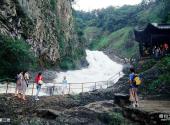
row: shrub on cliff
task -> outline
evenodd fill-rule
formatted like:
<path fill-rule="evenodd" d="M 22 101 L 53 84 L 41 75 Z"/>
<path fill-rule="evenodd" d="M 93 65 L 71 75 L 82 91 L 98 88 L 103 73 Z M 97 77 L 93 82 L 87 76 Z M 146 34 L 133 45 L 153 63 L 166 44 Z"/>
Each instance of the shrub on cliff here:
<path fill-rule="evenodd" d="M 73 59 L 68 57 L 64 57 L 61 61 L 59 66 L 60 66 L 61 69 L 66 70 L 71 69 L 75 69 L 76 66 L 74 60 Z"/>
<path fill-rule="evenodd" d="M 15 39 L 13 38 L 0 35 L 0 69 L 0 77 L 12 77 L 16 75 L 16 73 L 22 70 L 27 70 L 35 66 L 36 63 L 34 62 L 36 61 L 33 55 L 30 51 L 30 46 L 26 44 L 23 40 Z"/>
<path fill-rule="evenodd" d="M 170 94 L 169 90 L 170 86 L 170 76 L 169 78 L 170 74 L 170 57 L 168 56 L 163 58 L 157 63 L 157 65 L 156 66 L 162 70 L 162 73 L 147 86 L 149 86 L 148 88 L 150 92 L 155 93 L 153 94 L 160 92 L 158 93 L 165 94 Z"/>
<path fill-rule="evenodd" d="M 137 73 L 143 74 L 143 82 L 141 86 L 139 88 L 139 92 L 141 92 L 141 94 L 150 95 L 159 95 L 157 94 L 164 95 L 169 95 L 170 93 L 169 88 L 170 90 L 170 77 L 169 79 L 170 73 L 170 56 L 165 56 L 167 57 L 164 57 L 158 61 L 153 60 L 155 59 L 144 60 L 142 64 L 136 66 L 136 67 L 140 67 L 137 71 L 139 72 Z"/>

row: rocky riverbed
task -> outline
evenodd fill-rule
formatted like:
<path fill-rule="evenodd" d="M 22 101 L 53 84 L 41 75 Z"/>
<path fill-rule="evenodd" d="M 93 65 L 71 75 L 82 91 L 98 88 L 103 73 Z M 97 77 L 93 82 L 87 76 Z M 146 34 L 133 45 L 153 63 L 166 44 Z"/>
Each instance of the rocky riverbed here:
<path fill-rule="evenodd" d="M 93 101 L 95 100 L 90 99 L 87 101 L 79 100 L 80 96 L 75 96 L 67 95 L 63 97 L 59 96 L 45 97 L 40 97 L 40 101 L 36 101 L 31 97 L 27 97 L 27 101 L 22 101 L 17 99 L 17 98 L 10 94 L 6 95 L 0 95 L 1 104 L 0 105 L 0 117 L 3 118 L 9 118 L 10 120 L 10 124 L 33 125 L 31 124 L 46 125 L 48 124 L 53 125 L 105 125 L 109 124 L 112 122 L 122 123 L 121 122 L 120 120 L 123 120 L 129 123 L 131 122 L 129 121 L 122 116 L 118 114 L 113 112 L 114 110 L 121 111 L 121 108 L 114 104 L 113 105 L 113 100 Z M 99 100 L 103 98 L 98 99 Z"/>
<path fill-rule="evenodd" d="M 91 92 L 82 93 L 78 95 L 53 96 L 48 97 L 44 97 L 42 96 L 39 101 L 35 101 L 33 96 L 27 96 L 27 100 L 25 101 L 20 100 L 13 95 L 15 94 L 1 94 L 0 97 L 0 118 L 10 118 L 10 124 L 33 125 L 31 124 L 44 125 L 48 124 L 53 125 L 98 125 L 119 124 L 124 122 L 125 120 L 127 124 L 132 122 L 123 117 L 121 113 L 121 108 L 113 103 L 114 101 L 114 93 L 119 90 L 117 89 L 114 90 L 111 86 L 111 88 L 98 90 Z M 123 77 L 120 81 L 124 81 Z"/>
<path fill-rule="evenodd" d="M 111 87 L 106 89 L 96 90 L 91 92 L 81 93 L 78 95 L 53 96 L 40 97 L 40 101 L 35 101 L 33 96 L 27 96 L 27 100 L 23 101 L 15 97 L 14 94 L 0 94 L 0 118 L 10 118 L 10 121 L 1 124 L 22 125 L 49 125 L 47 124 L 54 125 L 128 125 L 126 124 L 135 125 L 153 125 L 151 124 L 158 125 L 167 125 L 169 121 L 161 122 L 158 118 L 158 113 L 168 113 L 169 109 L 170 101 L 154 102 L 145 100 L 141 102 L 141 107 L 133 109 L 130 105 L 129 107 L 128 96 L 126 93 L 128 93 L 128 84 L 124 81 L 127 81 L 127 77 L 122 77 L 116 84 Z M 115 94 L 117 93 L 125 93 L 123 94 Z M 160 107 L 165 107 L 161 108 Z"/>
<path fill-rule="evenodd" d="M 0 118 L 9 118 L 7 124 L 16 125 L 62 125 L 124 125 L 128 124 L 133 125 L 169 125 L 170 105 L 170 96 L 164 96 L 169 94 L 165 90 L 162 97 L 158 90 L 157 95 L 146 95 L 147 93 L 140 88 L 144 88 L 148 81 L 156 78 L 161 72 L 161 71 L 154 67 L 152 68 L 144 72 L 143 75 L 144 80 L 142 85 L 139 87 L 140 92 L 140 108 L 133 108 L 129 105 L 128 98 L 129 86 L 127 82 L 129 77 L 125 74 L 124 77 L 120 78 L 118 82 L 111 87 L 105 89 L 101 89 L 90 92 L 81 93 L 77 95 L 53 96 L 42 96 L 39 101 L 35 101 L 33 96 L 27 96 L 27 100 L 23 101 L 18 99 L 12 94 L 0 94 Z M 5 125 L 7 123 L 3 122 L 1 124 Z M 120 93 L 122 94 L 115 94 Z"/>

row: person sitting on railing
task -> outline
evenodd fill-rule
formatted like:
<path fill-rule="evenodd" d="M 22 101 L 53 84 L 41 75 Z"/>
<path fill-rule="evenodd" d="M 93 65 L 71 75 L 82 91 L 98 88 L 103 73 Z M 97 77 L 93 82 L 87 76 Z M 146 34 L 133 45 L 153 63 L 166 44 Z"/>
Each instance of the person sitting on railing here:
<path fill-rule="evenodd" d="M 63 85 L 62 89 L 63 87 L 62 92 L 63 95 L 66 94 L 67 90 L 68 83 L 67 82 L 66 76 L 64 76 L 62 83 L 63 83 L 62 87 Z"/>

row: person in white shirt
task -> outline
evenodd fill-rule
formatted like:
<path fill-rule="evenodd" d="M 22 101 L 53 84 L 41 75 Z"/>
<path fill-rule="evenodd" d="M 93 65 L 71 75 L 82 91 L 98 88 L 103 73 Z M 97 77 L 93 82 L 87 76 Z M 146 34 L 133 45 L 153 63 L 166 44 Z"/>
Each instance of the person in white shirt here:
<path fill-rule="evenodd" d="M 66 77 L 65 75 L 62 82 L 64 84 L 62 85 L 63 87 L 62 93 L 63 95 L 66 94 L 68 86 L 68 83 Z"/>
<path fill-rule="evenodd" d="M 18 76 L 18 81 L 19 79 L 18 83 L 19 81 L 18 85 L 19 83 L 18 90 L 18 98 L 20 98 L 24 100 L 26 100 L 25 96 L 26 88 L 27 87 L 26 82 L 24 78 L 24 74 L 22 71 Z"/>
<path fill-rule="evenodd" d="M 27 85 L 28 88 L 29 80 L 29 74 L 27 70 L 24 74 L 24 78 Z"/>

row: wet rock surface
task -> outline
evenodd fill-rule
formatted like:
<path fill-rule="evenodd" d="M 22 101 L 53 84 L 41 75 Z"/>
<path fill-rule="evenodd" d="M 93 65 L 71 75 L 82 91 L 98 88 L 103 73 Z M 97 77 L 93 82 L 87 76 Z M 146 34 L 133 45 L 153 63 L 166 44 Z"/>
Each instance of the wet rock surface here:
<path fill-rule="evenodd" d="M 33 96 L 27 96 L 27 100 L 23 101 L 19 99 L 12 94 L 0 94 L 0 117 L 4 118 L 4 116 L 11 119 L 11 124 L 32 125 L 32 124 L 45 125 L 49 124 L 52 125 L 110 125 L 108 124 L 114 125 L 118 125 L 122 124 L 124 125 L 128 124 L 135 125 L 167 125 L 167 121 L 163 122 L 158 118 L 160 113 L 168 113 L 169 109 L 170 101 L 160 101 L 148 100 L 140 101 L 140 108 L 132 108 L 129 104 L 128 98 L 129 84 L 127 83 L 128 77 L 124 75 L 117 83 L 106 89 L 95 90 L 91 92 L 80 93 L 79 95 L 50 96 L 40 97 L 40 101 L 35 101 Z"/>
<path fill-rule="evenodd" d="M 76 53 L 76 49 L 81 48 L 82 50 L 83 46 L 79 42 L 74 28 L 74 24 L 73 20 L 72 11 L 71 0 L 0 0 L 0 34 L 11 37 L 25 40 L 31 47 L 32 52 L 38 57 L 40 58 L 40 65 L 42 66 L 43 62 L 48 62 L 51 64 L 55 64 L 59 59 L 59 58 L 67 55 L 71 56 Z M 62 48 L 60 47 L 62 43 Z"/>
<path fill-rule="evenodd" d="M 170 101 L 163 101 L 147 100 L 143 100 L 141 101 L 140 102 L 140 107 L 133 109 L 135 108 L 129 107 L 124 107 L 123 111 L 123 115 L 128 118 L 134 121 L 137 121 L 141 123 L 141 124 L 150 125 L 168 125 L 170 123 L 168 117 L 169 115 L 170 117 Z"/>
<path fill-rule="evenodd" d="M 114 99 L 110 98 L 111 96 L 106 100 L 104 96 L 100 96 L 96 93 L 94 94 L 99 96 L 98 98 L 91 98 L 91 94 L 94 92 L 90 92 L 87 97 L 87 92 L 80 95 L 50 96 L 52 97 L 40 97 L 40 101 L 35 101 L 33 97 L 28 96 L 26 101 L 21 100 L 17 98 L 11 94 L 0 94 L 0 117 L 4 118 L 10 118 L 12 124 L 32 125 L 33 124 L 44 125 L 48 124 L 53 125 L 107 125 L 113 123 L 113 119 L 120 122 L 122 121 L 126 124 L 131 124 L 133 125 L 141 123 L 142 125 L 146 124 L 147 125 L 154 124 L 158 125 L 162 125 L 162 123 L 166 125 L 166 122 L 161 122 L 158 118 L 160 113 L 170 113 L 170 101 L 149 101 L 145 100 L 140 102 L 140 108 L 133 108 L 126 105 L 121 107 L 114 103 Z M 117 94 L 113 97 L 119 98 L 123 100 L 126 96 L 121 94 Z M 121 113 L 125 116 L 120 119 L 119 115 L 112 115 L 117 112 L 119 114 Z M 81 96 L 82 98 L 85 93 L 84 98 L 85 96 L 87 101 L 81 100 Z M 131 121 L 126 120 L 130 119 Z M 125 100 L 126 102 L 126 97 Z"/>
<path fill-rule="evenodd" d="M 129 95 L 127 94 L 119 94 L 121 93 L 113 95 L 115 96 L 114 101 L 114 103 L 122 107 L 123 106 L 127 106 L 128 104 L 128 107 L 131 103 L 129 100 Z"/>
<path fill-rule="evenodd" d="M 32 119 L 36 118 L 35 122 L 39 123 L 37 124 L 46 124 L 47 122 L 48 120 L 48 123 L 53 125 L 64 124 L 76 125 L 82 124 L 87 125 L 85 124 L 98 125 L 105 125 L 105 124 L 101 119 L 100 121 L 100 117 L 104 112 L 108 112 L 112 111 L 113 105 L 113 101 L 110 101 L 96 102 L 92 104 L 85 105 L 80 101 L 76 101 L 73 96 L 67 96 L 61 97 L 57 96 L 49 97 L 40 97 L 40 101 L 36 101 L 31 97 L 27 97 L 27 100 L 25 101 L 20 100 L 10 94 L 6 95 L 0 95 L 0 100 L 1 102 L 0 107 L 0 117 L 4 117 L 4 116 L 11 119 L 11 123 L 14 124 L 17 122 L 24 124 L 29 124 L 33 123 Z M 98 108 L 100 108 L 100 111 L 98 111 Z M 44 123 L 44 122 L 46 118 L 46 123 Z"/>

